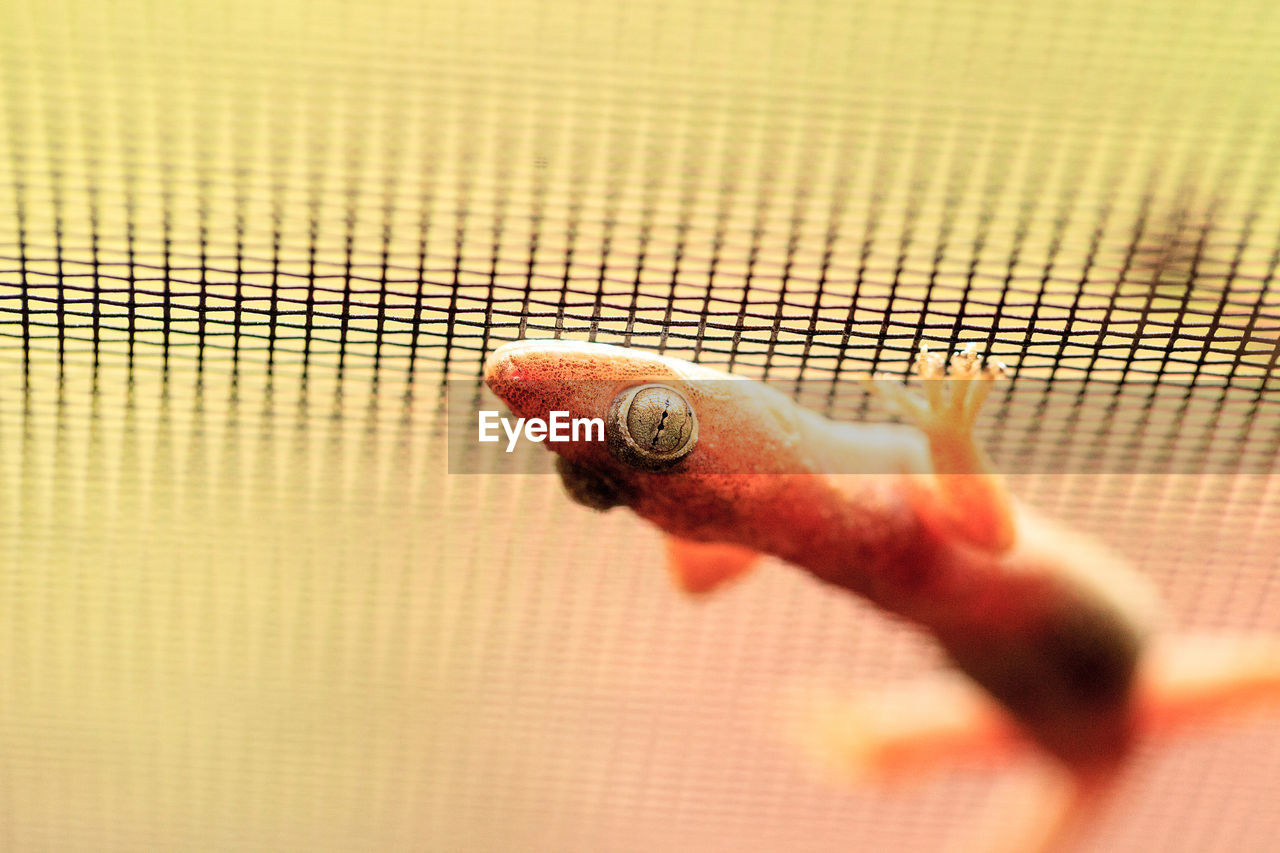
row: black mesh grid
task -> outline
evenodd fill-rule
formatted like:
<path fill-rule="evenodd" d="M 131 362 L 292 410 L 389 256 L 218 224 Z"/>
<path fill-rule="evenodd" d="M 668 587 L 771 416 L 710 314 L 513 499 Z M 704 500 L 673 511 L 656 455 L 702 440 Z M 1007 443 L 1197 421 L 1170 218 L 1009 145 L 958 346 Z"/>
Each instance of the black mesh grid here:
<path fill-rule="evenodd" d="M 779 567 L 700 609 L 666 589 L 654 532 L 623 517 L 577 515 L 549 477 L 451 477 L 442 472 L 442 380 L 475 380 L 485 354 L 505 340 L 551 335 L 653 348 L 784 383 L 806 404 L 839 417 L 881 417 L 852 379 L 868 369 L 903 374 L 918 348 L 973 340 L 1014 367 L 982 426 L 996 461 L 1028 468 L 1018 487 L 1032 502 L 1107 539 L 1158 581 L 1176 625 L 1279 631 L 1280 283 L 1279 21 L 1266 4 L 1122 3 L 795 4 L 391 3 L 10 3 L 0 13 L 0 618 L 0 694 L 0 846 L 9 849 L 843 849 L 852 832 L 881 849 L 932 849 L 961 830 L 994 781 L 964 770 L 903 794 L 819 786 L 778 734 L 792 690 L 870 685 L 937 665 L 926 642 Z M 1269 849 L 1280 749 L 1272 722 L 1146 756 L 1093 844 L 1099 849 Z"/>

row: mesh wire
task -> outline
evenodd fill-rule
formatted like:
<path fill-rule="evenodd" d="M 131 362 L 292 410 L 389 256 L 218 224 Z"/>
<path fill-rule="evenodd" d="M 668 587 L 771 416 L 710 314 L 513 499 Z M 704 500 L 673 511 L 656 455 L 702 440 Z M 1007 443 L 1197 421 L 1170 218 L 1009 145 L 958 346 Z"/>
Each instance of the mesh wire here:
<path fill-rule="evenodd" d="M 1267 4 L 1123 3 L 408 3 L 5 3 L 0 16 L 0 617 L 0 840 L 5 849 L 837 850 L 860 838 L 868 849 L 933 849 L 956 836 L 996 780 L 964 769 L 891 795 L 815 782 L 781 734 L 795 690 L 868 686 L 939 665 L 925 640 L 779 566 L 696 608 L 666 588 L 655 533 L 624 516 L 590 516 L 569 506 L 550 476 L 454 477 L 443 474 L 441 380 L 475 378 L 484 355 L 504 339 L 553 335 L 648 347 L 794 384 L 805 403 L 845 418 L 869 413 L 850 378 L 863 370 L 905 371 L 919 345 L 975 340 L 1015 367 L 984 434 L 998 459 L 1124 457 L 1090 475 L 1028 475 L 1018 486 L 1029 500 L 1109 540 L 1158 582 L 1178 626 L 1280 632 L 1279 290 L 1280 22 Z M 1265 719 L 1145 755 L 1091 844 L 1106 850 L 1271 850 L 1279 833 L 1280 729 Z"/>

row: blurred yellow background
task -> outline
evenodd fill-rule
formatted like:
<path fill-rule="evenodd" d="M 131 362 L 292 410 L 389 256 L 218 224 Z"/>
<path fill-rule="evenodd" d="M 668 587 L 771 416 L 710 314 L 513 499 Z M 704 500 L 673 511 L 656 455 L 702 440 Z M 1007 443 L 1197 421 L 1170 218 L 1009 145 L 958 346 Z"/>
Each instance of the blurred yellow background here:
<path fill-rule="evenodd" d="M 994 784 L 988 774 L 960 770 L 924 787 L 887 794 L 815 782 L 781 734 L 795 689 L 868 686 L 939 664 L 925 641 L 779 565 L 696 606 L 668 588 L 654 532 L 621 515 L 594 516 L 569 504 L 548 475 L 462 476 L 445 474 L 440 379 L 474 377 L 485 352 L 504 339 L 554 333 L 658 347 L 752 373 L 840 382 L 854 369 L 901 369 L 921 340 L 986 339 L 1030 376 L 1065 378 L 1169 416 L 1153 440 L 1201 446 L 1219 463 L 1247 455 L 1250 475 L 1036 476 L 1019 485 L 1031 500 L 1102 535 L 1158 580 L 1180 624 L 1280 631 L 1280 480 L 1277 476 L 1280 204 L 1280 17 L 1270 4 L 985 2 L 99 3 L 6 1 L 0 13 L 0 850 L 932 850 L 951 837 Z M 1206 736 L 1144 760 L 1093 844 L 1105 850 L 1271 850 L 1280 834 L 1280 722 L 1270 720 Z M 1011 400 L 1005 428 L 1031 453 L 1058 454 L 1061 435 L 1038 432 L 1040 399 Z"/>

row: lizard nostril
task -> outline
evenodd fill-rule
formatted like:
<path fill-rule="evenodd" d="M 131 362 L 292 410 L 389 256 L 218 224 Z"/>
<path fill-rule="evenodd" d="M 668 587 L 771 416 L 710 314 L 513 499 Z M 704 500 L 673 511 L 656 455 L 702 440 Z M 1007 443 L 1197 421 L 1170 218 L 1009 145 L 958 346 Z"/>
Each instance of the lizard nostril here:
<path fill-rule="evenodd" d="M 664 470 L 676 464 L 693 450 L 697 440 L 697 420 L 689 403 L 677 390 L 665 385 L 651 384 L 629 389 L 618 396 L 610 407 L 606 430 L 610 449 L 616 457 L 635 467 L 656 471 Z"/>

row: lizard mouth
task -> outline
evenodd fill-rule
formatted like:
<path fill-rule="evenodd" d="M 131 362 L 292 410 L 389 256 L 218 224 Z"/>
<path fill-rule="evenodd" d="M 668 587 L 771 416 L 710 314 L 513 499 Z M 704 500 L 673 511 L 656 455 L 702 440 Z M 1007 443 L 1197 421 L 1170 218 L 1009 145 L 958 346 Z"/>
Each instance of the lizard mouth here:
<path fill-rule="evenodd" d="M 501 345 L 489 356 L 484 365 L 484 379 L 489 388 L 500 398 L 511 405 L 530 394 L 537 385 L 576 378 L 568 375 L 563 359 L 556 356 L 558 341 L 522 340 Z"/>
<path fill-rule="evenodd" d="M 579 342 L 535 339 L 512 342 L 498 347 L 487 359 L 484 368 L 485 382 L 493 393 L 501 399 L 519 416 L 545 418 L 552 410 L 562 410 L 575 416 L 603 417 L 620 383 L 626 381 L 627 362 L 619 358 L 616 349 L 602 345 Z"/>
<path fill-rule="evenodd" d="M 492 383 L 527 379 L 538 380 L 595 378 L 583 370 L 603 363 L 607 357 L 605 348 L 586 343 L 551 340 L 526 339 L 502 344 L 486 360 L 484 370 L 486 382 Z"/>

